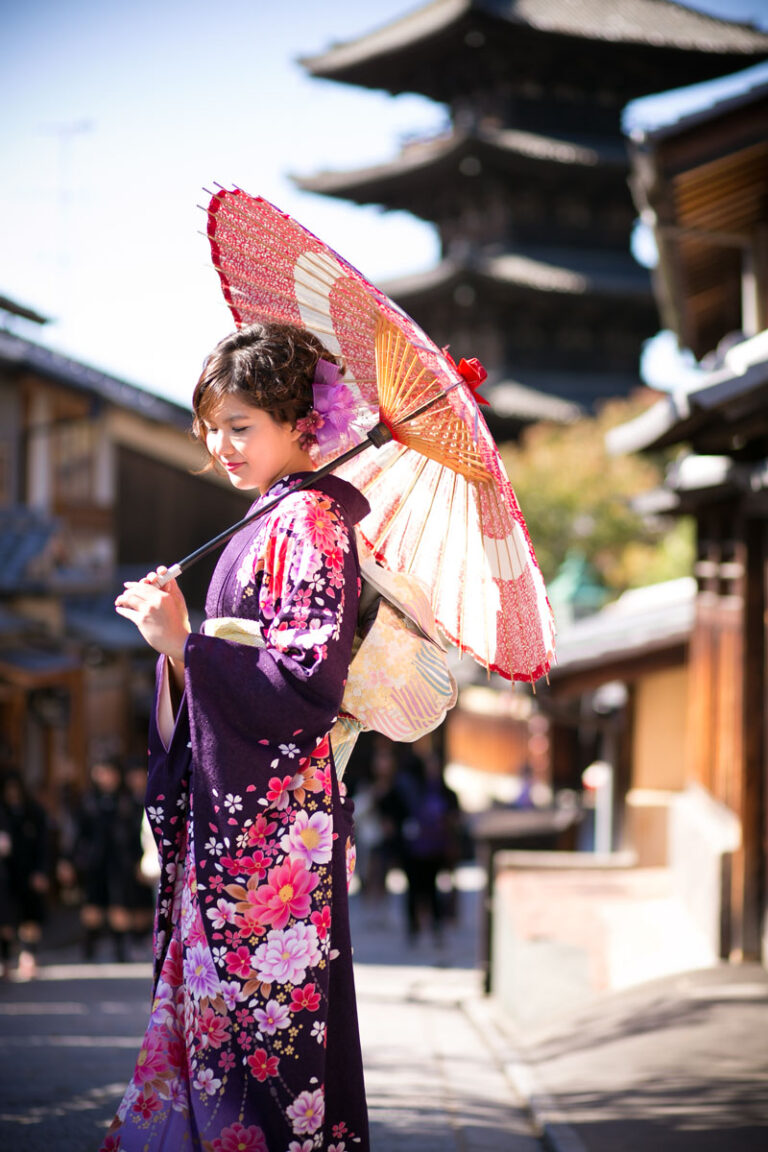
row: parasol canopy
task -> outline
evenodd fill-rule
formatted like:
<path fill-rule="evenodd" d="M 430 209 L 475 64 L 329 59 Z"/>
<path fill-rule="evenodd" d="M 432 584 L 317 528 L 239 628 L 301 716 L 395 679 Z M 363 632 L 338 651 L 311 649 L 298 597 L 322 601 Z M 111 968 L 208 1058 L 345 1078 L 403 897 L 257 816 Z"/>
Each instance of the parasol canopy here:
<path fill-rule="evenodd" d="M 437 625 L 448 640 L 484 667 L 506 678 L 533 682 L 548 671 L 554 652 L 554 621 L 522 514 L 493 439 L 479 409 L 475 390 L 485 375 L 476 361 L 454 363 L 403 310 L 343 258 L 296 221 L 264 199 L 221 188 L 210 196 L 207 228 L 213 262 L 237 327 L 266 320 L 308 327 L 346 366 L 344 382 L 356 398 L 356 411 L 343 448 L 361 447 L 366 437 L 385 446 L 355 455 L 333 469 L 365 494 L 372 508 L 358 529 L 377 559 L 393 570 L 417 577 L 429 594 Z M 329 453 L 318 453 L 317 465 L 329 465 Z"/>

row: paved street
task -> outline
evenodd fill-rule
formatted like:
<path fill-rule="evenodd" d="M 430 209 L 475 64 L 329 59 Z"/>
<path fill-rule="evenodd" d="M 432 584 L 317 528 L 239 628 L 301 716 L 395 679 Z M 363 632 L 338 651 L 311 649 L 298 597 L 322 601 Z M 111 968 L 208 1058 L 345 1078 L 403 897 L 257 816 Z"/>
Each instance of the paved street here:
<path fill-rule="evenodd" d="M 478 878 L 467 871 L 459 898 L 459 919 L 440 944 L 427 937 L 410 946 L 405 939 L 401 896 L 392 893 L 384 904 L 367 908 L 357 897 L 353 902 L 356 973 L 374 1152 L 650 1152 L 763 1152 L 768 1146 L 768 976 L 762 967 L 729 965 L 673 975 L 603 996 L 578 1010 L 564 1002 L 556 1016 L 520 1030 L 494 999 L 481 996 L 477 963 Z M 150 980 L 149 962 L 81 964 L 72 942 L 47 953 L 40 980 L 0 984 L 0 1152 L 93 1152 L 111 1117 L 134 1065 L 147 1015 Z"/>
<path fill-rule="evenodd" d="M 374 1152 L 542 1152 L 502 1061 L 483 1035 L 480 976 L 475 964 L 477 930 L 477 878 L 470 873 L 459 899 L 459 923 L 449 929 L 441 945 L 427 938 L 412 946 L 405 943 L 401 895 L 391 894 L 383 904 L 368 908 L 357 898 L 353 903 L 353 929 L 356 942 L 356 973 Z M 0 987 L 0 1150 L 10 1152 L 86 1152 L 96 1148 L 132 1071 L 148 1011 L 150 968 L 148 962 L 119 965 L 103 961 L 89 965 L 79 964 L 76 947 L 69 945 L 48 956 L 40 978 L 32 983 L 8 983 Z"/>

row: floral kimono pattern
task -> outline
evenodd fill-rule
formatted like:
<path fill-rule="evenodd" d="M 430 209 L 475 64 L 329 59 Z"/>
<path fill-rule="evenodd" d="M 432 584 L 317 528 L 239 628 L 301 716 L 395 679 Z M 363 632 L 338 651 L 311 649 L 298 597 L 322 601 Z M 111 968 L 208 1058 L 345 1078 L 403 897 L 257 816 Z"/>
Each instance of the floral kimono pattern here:
<path fill-rule="evenodd" d="M 184 694 L 169 745 L 164 744 L 156 722 L 151 727 L 148 814 L 159 846 L 162 868 L 155 931 L 155 981 L 150 1020 L 131 1081 L 101 1152 L 183 1152 L 368 1152 L 368 1133 L 348 930 L 347 885 L 354 862 L 352 807 L 337 779 L 328 735 L 340 707 L 356 621 L 360 577 L 352 527 L 368 508 L 358 491 L 333 476 L 319 481 L 311 491 L 293 492 L 295 476 L 270 489 L 269 496 L 289 492 L 277 509 L 233 538 L 223 553 L 209 588 L 207 617 L 238 617 L 257 622 L 265 647 L 252 647 L 200 633 L 188 638 Z M 165 673 L 162 658 L 158 667 L 158 687 Z"/>

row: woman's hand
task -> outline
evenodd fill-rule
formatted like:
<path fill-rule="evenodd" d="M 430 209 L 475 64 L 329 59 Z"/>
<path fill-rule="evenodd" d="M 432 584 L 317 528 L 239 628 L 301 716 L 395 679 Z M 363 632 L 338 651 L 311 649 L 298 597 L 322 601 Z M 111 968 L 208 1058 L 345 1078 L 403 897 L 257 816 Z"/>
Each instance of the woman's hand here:
<path fill-rule="evenodd" d="M 175 580 L 170 581 L 161 588 L 156 581 L 168 571 L 163 567 L 158 567 L 157 571 L 150 573 L 139 582 L 125 582 L 125 591 L 118 596 L 115 602 L 116 612 L 134 623 L 150 646 L 160 653 L 169 657 L 177 680 L 180 672 L 183 677 L 184 645 L 191 630 L 185 599 Z"/>

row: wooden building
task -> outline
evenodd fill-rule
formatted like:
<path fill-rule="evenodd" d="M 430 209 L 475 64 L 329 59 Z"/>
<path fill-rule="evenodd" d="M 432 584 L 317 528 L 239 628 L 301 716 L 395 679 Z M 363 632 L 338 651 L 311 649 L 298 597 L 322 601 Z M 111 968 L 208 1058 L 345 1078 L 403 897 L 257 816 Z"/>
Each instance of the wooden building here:
<path fill-rule="evenodd" d="M 437 267 L 386 285 L 386 289 L 441 345 L 449 344 L 456 355 L 477 355 L 489 370 L 490 424 L 496 436 L 510 438 L 538 419 L 566 420 L 605 397 L 623 396 L 637 386 L 641 344 L 659 328 L 649 275 L 630 255 L 630 239 L 636 214 L 628 186 L 629 162 L 621 125 L 622 108 L 637 96 L 707 79 L 740 68 L 768 54 L 768 36 L 747 26 L 718 20 L 665 0 L 554 0 L 435 0 L 385 27 L 302 61 L 312 76 L 393 93 L 419 93 L 446 106 L 447 127 L 437 138 L 409 142 L 394 159 L 357 171 L 323 172 L 298 180 L 304 190 L 413 213 L 437 227 L 442 255 Z"/>
<path fill-rule="evenodd" d="M 648 450 L 677 444 L 687 448 L 669 472 L 664 498 L 669 510 L 694 515 L 698 534 L 696 574 L 698 589 L 690 648 L 686 783 L 691 796 L 737 821 L 738 839 L 723 862 L 722 955 L 768 960 L 768 773 L 766 711 L 768 699 L 768 349 L 768 68 L 760 76 L 743 81 L 742 91 L 698 113 L 639 136 L 633 141 L 635 194 L 646 219 L 653 225 L 659 249 L 658 292 L 664 321 L 701 360 L 700 378 L 661 400 L 641 418 L 614 431 L 609 440 L 614 451 Z"/>
<path fill-rule="evenodd" d="M 93 757 L 106 754 L 143 754 L 154 658 L 134 627 L 114 612 L 113 601 L 125 578 L 138 577 L 159 563 L 172 563 L 243 515 L 249 500 L 233 491 L 225 479 L 195 475 L 203 462 L 202 449 L 191 440 L 189 410 L 57 353 L 0 326 L 0 768 L 18 768 L 30 784 L 53 799 L 62 783 L 83 784 Z M 182 578 L 192 610 L 200 614 L 212 559 Z M 25 315 L 6 300 L 2 309 Z"/>

